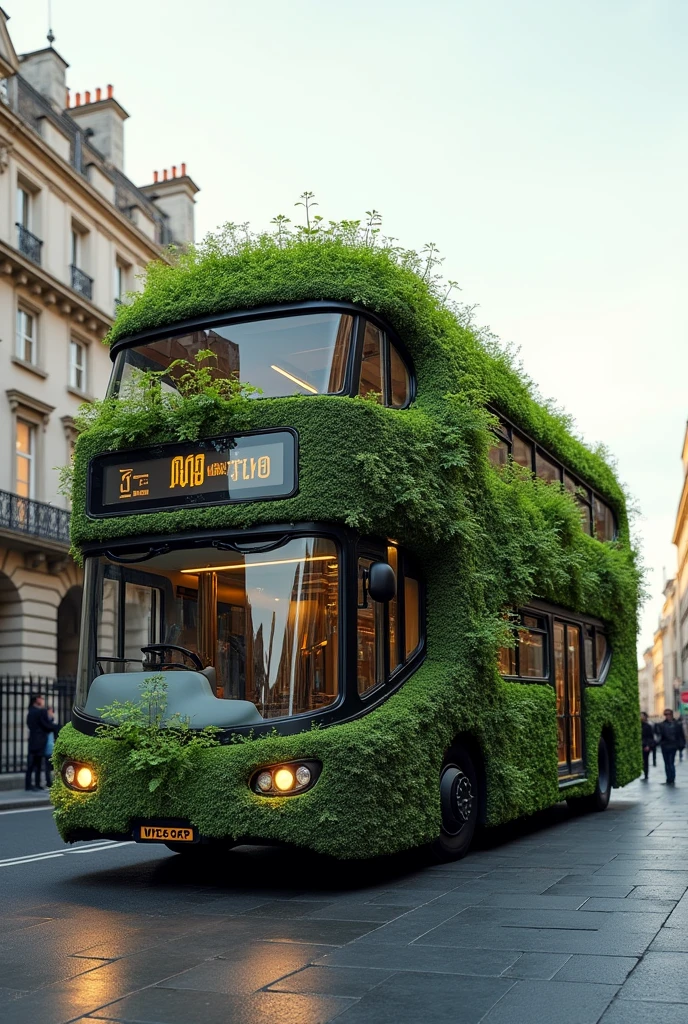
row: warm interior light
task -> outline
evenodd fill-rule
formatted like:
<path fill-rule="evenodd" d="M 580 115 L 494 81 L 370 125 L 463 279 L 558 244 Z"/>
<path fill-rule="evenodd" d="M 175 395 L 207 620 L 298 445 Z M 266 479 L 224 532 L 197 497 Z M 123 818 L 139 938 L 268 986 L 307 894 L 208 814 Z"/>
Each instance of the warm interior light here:
<path fill-rule="evenodd" d="M 293 788 L 295 779 L 292 771 L 287 768 L 281 768 L 275 772 L 273 777 L 275 786 L 278 790 L 285 792 Z"/>
<path fill-rule="evenodd" d="M 314 394 L 318 394 L 318 390 L 313 387 L 304 381 L 285 370 L 271 363 L 271 368 L 306 390 Z"/>
<path fill-rule="evenodd" d="M 91 769 L 83 765 L 77 772 L 76 777 L 76 782 L 79 787 L 86 790 L 92 786 L 94 779 L 93 773 Z"/>
<path fill-rule="evenodd" d="M 331 559 L 332 555 L 323 555 L 321 556 L 308 556 L 304 558 L 299 557 L 286 559 L 255 562 L 243 564 L 235 564 L 184 569 L 179 571 L 183 574 L 189 574 L 196 575 L 200 573 L 215 572 L 231 570 L 244 570 L 248 568 L 296 563 L 301 562 L 322 561 Z"/>

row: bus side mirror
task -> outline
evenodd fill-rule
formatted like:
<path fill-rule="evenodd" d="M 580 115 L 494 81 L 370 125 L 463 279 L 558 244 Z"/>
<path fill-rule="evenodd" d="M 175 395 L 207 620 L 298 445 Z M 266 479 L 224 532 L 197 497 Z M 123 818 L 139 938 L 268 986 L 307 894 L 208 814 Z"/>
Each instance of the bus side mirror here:
<path fill-rule="evenodd" d="M 396 595 L 396 579 L 394 571 L 390 565 L 384 562 L 375 562 L 370 565 L 368 573 L 368 593 L 373 600 L 380 602 L 387 603 L 393 599 Z"/>

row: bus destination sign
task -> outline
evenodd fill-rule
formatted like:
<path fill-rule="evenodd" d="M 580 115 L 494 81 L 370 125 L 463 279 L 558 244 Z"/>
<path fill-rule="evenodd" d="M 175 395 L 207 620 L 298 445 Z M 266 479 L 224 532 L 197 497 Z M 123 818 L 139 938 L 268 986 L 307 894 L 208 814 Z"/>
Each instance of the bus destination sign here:
<path fill-rule="evenodd" d="M 146 449 L 105 454 L 94 458 L 89 467 L 89 515 L 97 517 L 189 507 L 290 497 L 297 492 L 297 444 L 295 432 L 286 428 L 203 440 L 190 443 L 153 445 Z"/>

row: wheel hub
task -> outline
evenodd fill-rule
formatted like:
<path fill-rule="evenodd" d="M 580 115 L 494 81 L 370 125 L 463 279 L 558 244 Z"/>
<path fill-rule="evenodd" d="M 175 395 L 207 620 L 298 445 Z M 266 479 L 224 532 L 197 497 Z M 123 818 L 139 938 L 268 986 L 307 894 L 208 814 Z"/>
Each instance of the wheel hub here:
<path fill-rule="evenodd" d="M 442 773 L 440 789 L 443 829 L 449 835 L 456 836 L 471 819 L 475 805 L 475 796 L 471 779 L 457 765 L 447 765 Z"/>

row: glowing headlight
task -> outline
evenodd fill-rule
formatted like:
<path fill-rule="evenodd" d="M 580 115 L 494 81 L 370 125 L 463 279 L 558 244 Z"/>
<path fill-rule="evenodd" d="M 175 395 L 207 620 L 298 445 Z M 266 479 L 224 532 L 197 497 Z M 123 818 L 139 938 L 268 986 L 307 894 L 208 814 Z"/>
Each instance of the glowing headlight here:
<path fill-rule="evenodd" d="M 322 767 L 320 762 L 310 760 L 306 762 L 293 762 L 285 764 L 279 764 L 264 768 L 255 773 L 250 782 L 250 788 L 259 795 L 271 797 L 296 795 L 311 787 L 318 780 Z"/>
<path fill-rule="evenodd" d="M 292 789 L 294 785 L 295 779 L 294 773 L 288 768 L 279 768 L 274 775 L 274 783 L 276 788 L 281 792 L 285 792 Z"/>
<path fill-rule="evenodd" d="M 91 767 L 82 763 L 67 761 L 63 765 L 61 771 L 63 781 L 67 787 L 75 791 L 84 792 L 92 791 L 96 788 L 97 780 L 95 772 Z"/>
<path fill-rule="evenodd" d="M 92 786 L 94 779 L 93 773 L 90 768 L 83 766 L 77 771 L 76 778 L 77 785 L 82 789 L 88 789 Z"/>

